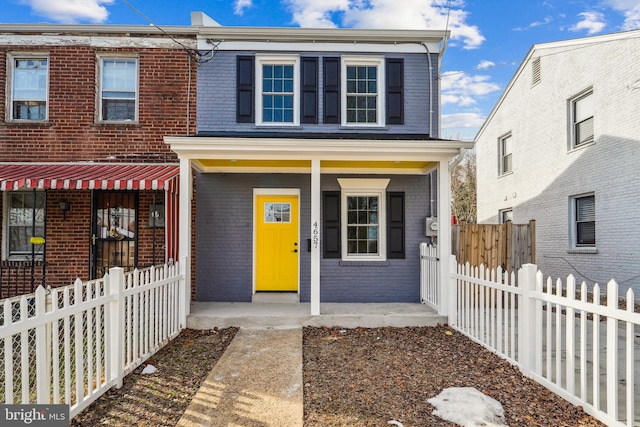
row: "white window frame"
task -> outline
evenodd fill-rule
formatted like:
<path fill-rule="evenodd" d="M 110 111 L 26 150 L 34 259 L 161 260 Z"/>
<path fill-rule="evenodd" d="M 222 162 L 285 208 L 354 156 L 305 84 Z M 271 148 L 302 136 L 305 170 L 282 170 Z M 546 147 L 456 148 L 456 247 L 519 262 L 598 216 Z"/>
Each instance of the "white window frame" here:
<path fill-rule="evenodd" d="M 386 215 L 386 189 L 390 180 L 388 179 L 369 179 L 347 178 L 338 179 L 341 189 L 341 231 L 341 239 L 342 261 L 386 261 L 387 256 L 386 251 L 386 236 L 387 232 Z M 378 254 L 348 254 L 348 238 L 347 197 L 359 197 L 357 196 L 374 197 L 378 197 Z"/>
<path fill-rule="evenodd" d="M 586 193 L 584 194 L 576 195 L 570 197 L 570 230 L 571 248 L 579 250 L 582 249 L 595 249 L 597 244 L 597 225 L 596 221 L 597 221 L 595 201 L 595 193 Z M 584 244 L 578 243 L 578 217 L 577 206 L 578 200 L 586 198 L 587 197 L 594 197 L 594 216 L 593 220 L 594 224 L 594 243 Z"/>
<path fill-rule="evenodd" d="M 513 221 L 513 208 L 508 208 L 500 210 L 499 211 L 499 222 L 500 224 L 504 224 L 508 221 L 506 220 L 505 219 L 505 215 L 509 213 L 511 213 L 511 217 L 510 221 L 514 222 Z"/>
<path fill-rule="evenodd" d="M 22 190 L 18 191 L 8 191 L 4 192 L 3 200 L 2 243 L 2 260 L 14 260 L 18 261 L 31 259 L 31 254 L 24 253 L 14 254 L 10 253 L 10 244 L 9 240 L 11 234 L 9 230 L 10 226 L 10 218 L 11 200 L 12 196 L 18 193 L 32 195 L 34 194 L 33 190 Z M 43 215 L 46 219 L 46 194 L 42 191 L 37 191 L 36 194 L 41 195 L 44 199 Z M 41 260 L 43 256 L 42 252 L 36 254 L 35 259 L 37 260 Z M 43 226 L 46 234 L 46 227 L 43 219 Z M 39 237 L 44 237 L 46 240 L 46 235 L 44 236 L 36 236 Z"/>
<path fill-rule="evenodd" d="M 498 138 L 499 164 L 499 175 L 501 176 L 513 173 L 513 146 L 512 133 L 508 133 Z M 505 170 L 505 161 L 507 156 L 510 156 L 511 162 L 511 166 L 509 170 Z M 505 144 L 508 140 L 511 147 L 511 151 L 507 154 L 505 151 Z"/>
<path fill-rule="evenodd" d="M 341 125 L 345 127 L 384 127 L 386 118 L 385 91 L 385 60 L 384 56 L 366 56 L 345 56 L 341 57 Z M 347 121 L 347 66 L 373 66 L 377 67 L 377 99 L 376 103 L 377 115 L 377 121 L 374 123 L 353 123 Z"/>
<path fill-rule="evenodd" d="M 256 126 L 280 127 L 300 126 L 300 97 L 301 93 L 300 86 L 300 59 L 298 55 L 256 55 L 255 84 L 255 115 L 256 119 L 255 122 Z M 263 65 L 293 65 L 293 122 L 263 122 L 263 86 L 262 82 L 263 74 Z"/>
<path fill-rule="evenodd" d="M 140 67 L 140 62 L 138 56 L 116 55 L 98 55 L 98 69 L 97 84 L 98 88 L 97 99 L 97 115 L 99 123 L 138 123 L 139 119 L 139 109 L 140 87 L 139 83 Z M 136 68 L 135 72 L 134 107 L 134 119 L 118 120 L 110 120 L 103 117 L 103 101 L 104 103 L 103 90 L 104 64 L 105 61 L 134 61 Z"/>
<path fill-rule="evenodd" d="M 591 87 L 569 100 L 570 134 L 570 149 L 576 149 L 593 144 L 595 141 L 595 101 L 592 87 Z M 577 140 L 578 136 L 576 129 L 578 124 L 586 122 L 588 120 L 592 120 L 593 134 L 590 139 L 586 139 L 583 143 Z M 577 117 L 577 107 L 579 103 L 589 97 L 589 103 L 587 106 L 588 110 L 590 106 L 590 115 L 584 116 L 587 118 Z"/>
<path fill-rule="evenodd" d="M 48 120 L 49 104 L 50 69 L 50 57 L 48 52 L 15 52 L 7 55 L 7 78 L 8 82 L 7 87 L 7 104 L 6 108 L 7 114 L 6 121 L 11 122 L 24 122 L 28 123 L 39 122 L 44 122 Z M 16 61 L 24 59 L 46 59 L 47 63 L 45 98 L 45 111 L 44 118 L 34 119 L 22 119 L 15 118 L 14 103 L 15 76 L 16 68 Z"/>

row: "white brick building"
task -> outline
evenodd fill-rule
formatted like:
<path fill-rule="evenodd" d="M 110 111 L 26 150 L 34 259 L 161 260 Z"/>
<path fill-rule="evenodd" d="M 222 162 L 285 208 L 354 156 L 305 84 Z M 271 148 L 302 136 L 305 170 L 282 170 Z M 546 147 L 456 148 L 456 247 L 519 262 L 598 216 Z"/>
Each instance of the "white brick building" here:
<path fill-rule="evenodd" d="M 640 291 L 640 140 L 640 30 L 534 45 L 512 79 L 476 137 L 478 201 L 478 221 L 482 223 L 500 222 L 512 216 L 514 224 L 536 219 L 537 263 L 541 271 L 554 278 L 573 274 L 579 280 L 603 285 L 614 277 L 625 291 L 628 286 Z"/>

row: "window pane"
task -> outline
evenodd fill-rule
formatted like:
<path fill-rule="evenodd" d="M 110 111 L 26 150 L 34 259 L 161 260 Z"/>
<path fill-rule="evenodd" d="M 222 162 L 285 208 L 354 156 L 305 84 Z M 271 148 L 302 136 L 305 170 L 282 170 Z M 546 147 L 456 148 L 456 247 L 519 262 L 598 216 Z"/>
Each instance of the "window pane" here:
<path fill-rule="evenodd" d="M 594 130 L 593 125 L 594 121 L 592 117 L 582 122 L 576 124 L 576 145 L 578 145 L 593 141 L 594 135 Z"/>
<path fill-rule="evenodd" d="M 580 98 L 575 101 L 575 122 L 580 122 L 594 116 L 594 106 L 593 97 L 591 93 Z"/>
<path fill-rule="evenodd" d="M 103 120 L 118 121 L 131 121 L 135 119 L 135 100 L 121 100 L 103 99 L 102 112 Z"/>
<path fill-rule="evenodd" d="M 576 207 L 576 245 L 595 245 L 595 196 L 588 196 L 575 199 Z"/>
<path fill-rule="evenodd" d="M 29 239 L 34 236 L 44 237 L 45 199 L 44 193 L 39 192 L 35 194 L 35 199 L 33 192 L 12 192 L 9 200 L 8 237 L 9 255 L 27 255 L 31 254 L 32 246 Z M 39 247 L 34 249 L 40 251 Z"/>
<path fill-rule="evenodd" d="M 378 242 L 378 196 L 349 196 L 347 199 L 347 251 L 351 254 L 377 254 Z"/>
<path fill-rule="evenodd" d="M 131 121 L 135 120 L 136 81 L 137 60 L 108 60 L 104 59 L 102 62 L 101 98 L 102 96 L 102 120 L 109 121 Z"/>

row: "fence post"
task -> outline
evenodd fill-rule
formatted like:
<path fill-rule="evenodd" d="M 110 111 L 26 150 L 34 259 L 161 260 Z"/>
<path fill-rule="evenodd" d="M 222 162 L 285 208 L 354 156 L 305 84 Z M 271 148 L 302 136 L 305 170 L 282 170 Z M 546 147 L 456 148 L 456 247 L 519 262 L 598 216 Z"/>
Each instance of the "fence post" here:
<path fill-rule="evenodd" d="M 37 400 L 37 404 L 46 404 L 50 403 L 49 385 L 51 381 L 49 376 L 50 372 L 48 367 L 47 344 L 46 333 L 48 328 L 44 324 L 36 327 L 35 333 L 36 337 L 35 341 L 36 347 L 36 378 Z M 39 285 L 35 292 L 35 310 L 34 319 L 46 315 L 46 308 L 45 304 L 46 294 L 45 288 Z M 24 321 L 25 319 L 20 319 Z"/>
<path fill-rule="evenodd" d="M 123 311 L 124 305 L 122 300 L 122 296 L 124 288 L 124 270 L 120 267 L 114 267 L 109 269 L 109 273 L 105 276 L 106 284 L 109 294 L 113 297 L 109 305 L 109 326 L 108 330 L 109 336 L 105 341 L 110 343 L 109 347 L 110 357 L 110 363 L 109 367 L 110 371 L 109 379 L 116 382 L 116 388 L 121 388 L 123 384 L 123 338 L 124 333 L 123 326 Z"/>
<path fill-rule="evenodd" d="M 458 264 L 455 255 L 450 255 L 450 273 L 445 282 L 449 285 L 447 286 L 449 310 L 448 311 L 448 321 L 449 325 L 454 326 L 458 326 L 457 318 L 458 314 L 457 299 L 458 283 L 457 278 L 453 278 L 453 274 L 457 273 L 457 268 Z"/>
<path fill-rule="evenodd" d="M 523 375 L 530 377 L 535 366 L 535 359 L 536 351 L 540 351 L 536 347 L 536 326 L 535 300 L 530 295 L 536 288 L 536 281 L 537 265 L 528 263 L 523 265 L 518 272 L 518 286 L 522 291 L 518 305 L 518 357 Z"/>
<path fill-rule="evenodd" d="M 189 267 L 188 263 L 190 262 L 188 257 L 180 257 L 180 266 L 179 294 L 178 296 L 179 300 L 179 325 L 181 330 L 187 327 L 187 318 L 190 313 L 191 287 L 190 282 L 190 276 L 188 272 Z"/>

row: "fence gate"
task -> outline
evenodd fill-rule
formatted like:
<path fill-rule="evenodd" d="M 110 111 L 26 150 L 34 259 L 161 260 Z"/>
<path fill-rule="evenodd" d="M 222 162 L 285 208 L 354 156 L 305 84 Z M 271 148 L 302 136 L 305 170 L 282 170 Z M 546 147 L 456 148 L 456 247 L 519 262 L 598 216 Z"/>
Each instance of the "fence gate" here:
<path fill-rule="evenodd" d="M 428 304 L 437 309 L 439 306 L 440 301 L 439 288 L 439 259 L 437 246 L 425 243 L 421 243 L 420 247 L 421 263 L 421 302 Z"/>

